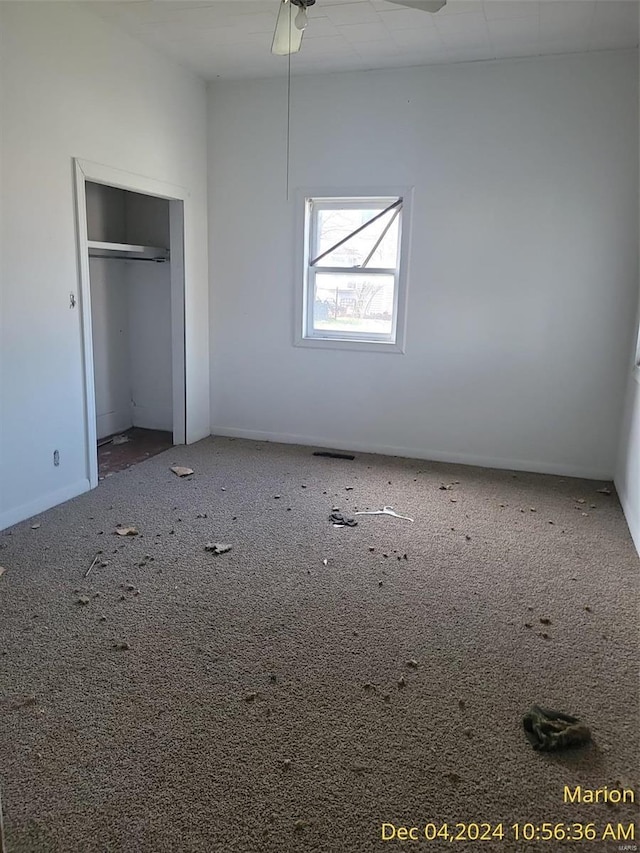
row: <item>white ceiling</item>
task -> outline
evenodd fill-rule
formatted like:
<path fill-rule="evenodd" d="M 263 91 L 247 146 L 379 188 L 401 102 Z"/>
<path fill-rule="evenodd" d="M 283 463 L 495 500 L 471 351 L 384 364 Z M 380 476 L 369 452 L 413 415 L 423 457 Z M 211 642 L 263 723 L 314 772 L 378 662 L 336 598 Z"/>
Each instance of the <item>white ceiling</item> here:
<path fill-rule="evenodd" d="M 303 40 L 301 52 L 291 58 L 292 74 L 380 68 L 543 55 L 636 47 L 638 43 L 638 2 L 634 0 L 484 0 L 450 0 L 437 15 L 402 7 L 383 0 L 318 0 L 309 11 L 310 21 Z M 169 55 L 207 80 L 278 76 L 287 73 L 289 58 L 270 55 L 270 48 L 280 0 L 128 0 L 114 3 L 98 0 L 87 5 L 99 15 L 135 37 Z"/>

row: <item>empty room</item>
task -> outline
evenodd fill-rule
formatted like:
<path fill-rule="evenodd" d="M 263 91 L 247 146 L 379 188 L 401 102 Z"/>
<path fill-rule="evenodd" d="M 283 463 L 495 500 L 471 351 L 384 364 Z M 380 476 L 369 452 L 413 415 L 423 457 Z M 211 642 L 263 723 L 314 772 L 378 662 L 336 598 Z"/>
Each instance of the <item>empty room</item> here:
<path fill-rule="evenodd" d="M 384 850 L 634 850 L 639 843 L 640 685 L 639 3 L 626 0 L 146 0 L 0 3 L 0 853 L 377 853 Z"/>

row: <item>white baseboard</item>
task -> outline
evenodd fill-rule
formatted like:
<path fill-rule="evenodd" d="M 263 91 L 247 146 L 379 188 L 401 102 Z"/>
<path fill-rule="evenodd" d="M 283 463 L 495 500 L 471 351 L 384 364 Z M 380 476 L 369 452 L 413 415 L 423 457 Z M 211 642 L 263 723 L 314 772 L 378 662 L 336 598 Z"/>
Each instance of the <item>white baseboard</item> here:
<path fill-rule="evenodd" d="M 88 479 L 83 479 L 61 489 L 46 494 L 31 502 L 9 510 L 0 515 L 0 530 L 4 529 L 40 513 L 52 507 L 65 502 L 89 490 L 90 484 Z"/>
<path fill-rule="evenodd" d="M 556 475 L 602 481 L 612 481 L 613 473 L 607 470 L 585 468 L 557 463 L 537 462 L 529 460 L 487 457 L 461 453 L 436 451 L 395 446 L 379 445 L 350 441 L 345 444 L 341 443 L 331 442 L 324 438 L 298 435 L 213 426 L 211 430 L 213 436 L 234 437 L 261 441 L 338 449 L 347 451 L 378 454 L 490 468 Z"/>

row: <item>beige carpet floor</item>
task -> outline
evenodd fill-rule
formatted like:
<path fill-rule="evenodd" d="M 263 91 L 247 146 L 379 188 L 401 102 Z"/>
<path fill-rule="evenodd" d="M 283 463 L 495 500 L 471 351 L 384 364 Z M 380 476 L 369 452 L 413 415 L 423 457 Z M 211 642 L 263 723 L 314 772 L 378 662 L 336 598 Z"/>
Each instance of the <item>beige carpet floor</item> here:
<path fill-rule="evenodd" d="M 7 853 L 164 853 L 171 850 L 192 853 L 371 853 L 384 850 L 619 850 L 605 828 L 638 820 L 638 805 L 563 803 L 563 788 L 635 787 L 640 764 L 638 662 L 639 564 L 616 495 L 597 492 L 603 483 L 358 454 L 354 462 L 314 457 L 309 448 L 225 439 L 211 439 L 168 451 L 102 482 L 97 489 L 0 534 L 0 751 L 0 775 Z M 533 702 L 574 714 L 592 728 L 594 744 L 571 752 L 544 755 L 533 750 L 523 734 L 521 718 Z M 595 841 L 517 842 L 512 824 L 594 824 Z M 461 841 L 381 841 L 382 823 L 408 827 L 447 826 Z M 388 505 L 415 521 L 361 514 L 357 527 L 334 528 L 328 519 L 334 505 L 347 513 Z M 455 824 L 490 824 L 495 835 L 483 842 Z M 204 550 L 207 542 L 231 543 L 232 550 L 219 556 Z M 173 463 L 193 467 L 194 476 L 182 480 L 168 469 Z M 123 538 L 115 533 L 118 525 L 136 525 L 140 535 Z M 98 551 L 100 558 L 86 581 L 84 575 Z"/>

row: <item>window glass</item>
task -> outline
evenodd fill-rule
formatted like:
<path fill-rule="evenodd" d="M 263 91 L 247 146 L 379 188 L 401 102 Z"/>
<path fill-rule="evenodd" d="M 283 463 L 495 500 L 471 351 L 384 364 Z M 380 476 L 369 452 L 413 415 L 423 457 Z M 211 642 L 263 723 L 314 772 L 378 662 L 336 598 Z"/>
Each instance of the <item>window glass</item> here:
<path fill-rule="evenodd" d="M 350 209 L 318 209 L 317 214 L 316 257 L 321 256 L 342 240 L 346 241 L 317 262 L 316 266 L 351 267 L 362 266 L 367 260 L 367 266 L 393 268 L 397 266 L 399 227 L 399 218 L 395 209 L 388 212 L 367 226 L 366 223 L 375 218 L 385 207 L 376 208 Z M 384 233 L 384 236 L 371 256 L 372 251 Z M 363 230 L 353 234 L 358 229 L 364 225 Z"/>
<path fill-rule="evenodd" d="M 313 311 L 313 331 L 359 334 L 391 335 L 393 327 L 394 297 L 394 286 L 395 280 L 393 275 L 372 275 L 348 273 L 318 273 L 315 278 L 315 289 Z"/>

